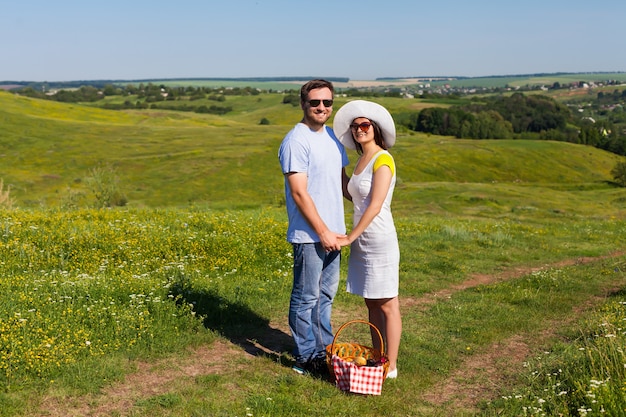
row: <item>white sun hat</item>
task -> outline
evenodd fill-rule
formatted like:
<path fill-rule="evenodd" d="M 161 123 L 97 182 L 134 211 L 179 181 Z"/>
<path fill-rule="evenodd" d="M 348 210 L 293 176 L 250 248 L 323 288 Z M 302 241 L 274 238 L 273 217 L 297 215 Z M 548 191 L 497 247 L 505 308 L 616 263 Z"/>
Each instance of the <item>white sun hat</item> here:
<path fill-rule="evenodd" d="M 357 118 L 366 118 L 376 123 L 381 129 L 385 145 L 389 148 L 395 144 L 396 136 L 395 124 L 393 118 L 386 108 L 374 102 L 362 100 L 355 100 L 349 102 L 344 105 L 336 112 L 333 123 L 333 129 L 340 142 L 348 149 L 356 149 L 350 127 L 350 124 Z"/>

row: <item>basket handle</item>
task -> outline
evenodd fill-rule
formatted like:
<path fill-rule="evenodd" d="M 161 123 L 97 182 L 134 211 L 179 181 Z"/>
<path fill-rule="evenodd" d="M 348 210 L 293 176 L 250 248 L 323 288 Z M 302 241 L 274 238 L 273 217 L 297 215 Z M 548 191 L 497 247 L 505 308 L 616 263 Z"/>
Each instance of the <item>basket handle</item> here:
<path fill-rule="evenodd" d="M 356 323 L 361 323 L 369 325 L 371 328 L 375 330 L 379 337 L 380 341 L 381 351 L 380 353 L 384 356 L 384 341 L 381 333 L 377 327 L 371 322 L 359 319 L 355 319 L 347 322 L 342 325 L 337 331 L 333 339 L 331 346 L 331 352 L 334 352 L 335 343 L 339 335 L 343 329 L 349 325 Z"/>

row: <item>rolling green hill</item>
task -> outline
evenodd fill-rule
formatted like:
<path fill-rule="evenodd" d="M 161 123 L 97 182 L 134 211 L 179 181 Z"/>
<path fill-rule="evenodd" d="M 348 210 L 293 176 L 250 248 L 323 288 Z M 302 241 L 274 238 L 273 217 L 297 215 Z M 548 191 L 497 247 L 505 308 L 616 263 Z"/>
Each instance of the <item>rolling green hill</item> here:
<path fill-rule="evenodd" d="M 0 96 L 0 178 L 11 187 L 11 195 L 17 207 L 62 206 L 71 201 L 79 205 L 89 204 L 91 196 L 88 181 L 95 168 L 104 168 L 115 174 L 130 206 L 151 207 L 198 205 L 216 208 L 239 208 L 281 204 L 283 188 L 276 152 L 281 139 L 301 116 L 300 108 L 283 103 L 280 94 L 263 94 L 251 97 L 229 97 L 227 103 L 234 111 L 224 116 L 158 110 L 114 111 L 79 105 L 31 99 L 2 92 Z M 505 213 L 522 206 L 557 211 L 596 213 L 620 211 L 624 206 L 624 193 L 611 185 L 610 171 L 618 160 L 617 156 L 594 148 L 557 142 L 500 140 L 462 140 L 400 131 L 396 147 L 392 150 L 397 160 L 399 179 L 395 200 L 397 210 L 445 210 L 476 213 L 484 209 Z M 420 107 L 420 101 L 381 97 L 378 102 L 397 112 Z M 270 121 L 269 125 L 258 124 L 263 117 Z M 343 100 L 338 98 L 335 110 L 341 106 Z"/>

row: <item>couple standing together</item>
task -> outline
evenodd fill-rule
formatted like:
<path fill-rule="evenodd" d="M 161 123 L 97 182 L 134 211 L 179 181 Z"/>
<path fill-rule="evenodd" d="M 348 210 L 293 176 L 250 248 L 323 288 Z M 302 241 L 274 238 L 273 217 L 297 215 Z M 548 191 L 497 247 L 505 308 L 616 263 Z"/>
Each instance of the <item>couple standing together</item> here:
<path fill-rule="evenodd" d="M 395 143 L 396 132 L 392 117 L 384 107 L 372 102 L 360 100 L 348 102 L 336 114 L 332 129 L 325 125 L 332 113 L 334 90 L 332 83 L 325 80 L 312 80 L 302 86 L 299 98 L 304 117 L 283 139 L 278 154 L 285 181 L 286 204 L 289 223 L 286 239 L 294 246 L 293 283 L 289 311 L 289 325 L 295 344 L 295 370 L 300 373 L 309 372 L 323 372 L 326 368 L 326 346 L 332 343 L 331 310 L 334 297 L 338 289 L 342 246 L 351 245 L 346 291 L 363 297 L 369 313 L 369 321 L 379 329 L 383 337 L 389 362 L 388 378 L 397 378 L 397 361 L 402 325 L 398 298 L 399 278 L 399 246 L 390 207 L 396 179 L 394 160 L 387 150 Z M 354 209 L 352 230 L 346 235 L 343 202 L 344 197 L 352 202 Z M 359 156 L 351 179 L 346 175 L 345 168 L 349 162 L 345 148 L 355 149 Z M 381 349 L 377 335 L 372 335 L 372 341 L 375 348 Z"/>

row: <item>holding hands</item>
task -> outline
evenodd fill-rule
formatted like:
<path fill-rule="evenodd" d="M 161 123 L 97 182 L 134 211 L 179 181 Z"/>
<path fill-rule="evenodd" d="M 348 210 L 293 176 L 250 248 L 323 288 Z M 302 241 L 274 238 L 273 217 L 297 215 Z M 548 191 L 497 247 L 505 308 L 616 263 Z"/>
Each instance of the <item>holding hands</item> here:
<path fill-rule="evenodd" d="M 342 242 L 348 237 L 344 234 L 339 234 L 328 230 L 324 233 L 319 234 L 321 244 L 326 252 L 336 251 L 341 250 L 341 247 L 345 245 Z"/>
<path fill-rule="evenodd" d="M 352 239 L 348 236 L 347 235 L 343 235 L 343 236 L 338 238 L 338 242 L 341 247 L 345 246 L 349 246 L 353 241 L 355 239 Z"/>

